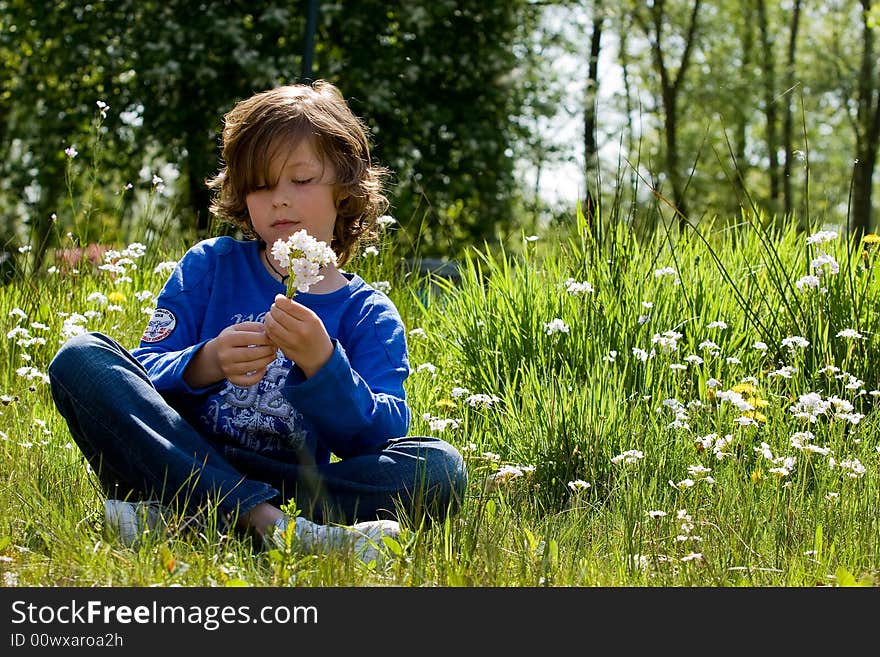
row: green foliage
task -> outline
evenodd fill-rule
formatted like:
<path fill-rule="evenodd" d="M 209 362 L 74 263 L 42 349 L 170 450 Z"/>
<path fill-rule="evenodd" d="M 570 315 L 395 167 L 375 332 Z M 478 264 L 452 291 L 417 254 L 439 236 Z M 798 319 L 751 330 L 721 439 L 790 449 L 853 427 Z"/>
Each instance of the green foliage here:
<path fill-rule="evenodd" d="M 352 100 L 352 106 L 373 129 L 377 147 L 374 154 L 394 171 L 394 213 L 412 243 L 417 238 L 423 255 L 453 255 L 463 246 L 486 239 L 495 240 L 499 229 L 510 225 L 516 190 L 512 144 L 521 133 L 514 119 L 523 112 L 526 78 L 536 71 L 529 52 L 518 55 L 514 48 L 534 30 L 538 13 L 525 2 L 488 3 L 475 0 L 429 2 L 361 2 L 355 12 L 345 3 L 321 3 L 324 22 L 319 34 L 318 71 L 336 81 Z"/>
<path fill-rule="evenodd" d="M 786 221 L 768 181 L 768 118 L 762 66 L 771 66 L 778 86 L 791 77 L 791 88 L 777 88 L 770 103 L 780 121 L 786 109 L 793 110 L 794 122 L 787 162 L 793 214 L 802 222 L 841 224 L 861 207 L 872 183 L 861 176 L 850 200 L 855 158 L 868 168 L 873 141 L 855 131 L 858 88 L 876 89 L 876 79 L 859 71 L 863 42 L 850 36 L 863 27 L 860 3 L 850 0 L 829 6 L 804 4 L 793 72 L 784 68 L 792 8 L 769 3 L 767 19 L 772 49 L 765 63 L 754 14 L 738 2 L 702 3 L 694 43 L 694 62 L 677 83 L 677 171 L 666 171 L 662 98 L 653 57 L 660 48 L 672 74 L 680 57 L 692 2 L 666 2 L 661 42 L 648 43 L 633 20 L 637 10 L 650 22 L 650 11 L 641 2 L 614 7 L 592 2 L 535 3 L 444 0 L 440 2 L 322 2 L 318 18 L 314 74 L 336 82 L 373 133 L 376 159 L 393 170 L 391 213 L 399 220 L 402 244 L 427 256 L 458 258 L 471 244 L 503 244 L 523 228 L 532 234 L 548 222 L 574 223 L 572 214 L 548 210 L 538 191 L 520 184 L 526 170 L 547 178 L 550 164 L 579 159 L 581 139 L 556 140 L 557 121 L 569 122 L 583 110 L 561 99 L 572 94 L 583 75 L 554 65 L 567 54 L 581 55 L 591 23 L 606 18 L 601 70 L 598 138 L 603 150 L 600 178 L 617 162 L 614 184 L 588 180 L 608 193 L 607 204 L 642 175 L 669 200 L 673 176 L 681 181 L 691 223 L 737 216 L 747 187 L 769 221 Z M 272 85 L 298 81 L 302 66 L 306 0 L 194 4 L 185 2 L 41 3 L 1 0 L 0 13 L 0 239 L 4 251 L 30 244 L 36 265 L 73 227 L 69 192 L 82 199 L 75 238 L 85 245 L 97 234 L 127 242 L 135 238 L 132 220 L 154 190 L 154 175 L 164 178 L 164 191 L 152 200 L 182 235 L 216 232 L 207 214 L 208 191 L 203 181 L 218 170 L 217 145 L 222 115 L 239 99 Z M 650 196 L 634 193 L 630 203 L 649 228 L 658 221 Z M 626 47 L 616 58 L 626 66 L 624 81 L 617 79 L 613 36 Z M 80 153 L 72 161 L 63 151 L 71 145 Z M 98 100 L 110 107 L 97 121 Z M 90 166 L 101 173 L 100 178 L 82 175 Z M 119 204 L 122 196 L 135 197 L 137 204 Z"/>
<path fill-rule="evenodd" d="M 75 235 L 84 245 L 96 231 L 112 239 L 132 240 L 125 219 L 106 211 L 128 183 L 131 194 L 150 193 L 155 175 L 165 178 L 165 202 L 182 232 L 204 235 L 209 228 L 207 179 L 216 173 L 222 116 L 238 100 L 271 86 L 300 81 L 306 1 L 239 3 L 140 2 L 36 4 L 11 0 L 0 3 L 0 56 L 5 93 L 0 101 L 0 148 L 2 173 L 0 209 L 13 219 L 4 225 L 0 244 L 33 244 L 35 261 L 42 261 L 44 248 L 57 245 L 60 233 L 49 217 L 60 216 L 66 194 L 65 171 L 85 160 L 102 172 L 103 187 L 79 186 L 74 190 L 90 208 L 83 232 Z M 335 81 L 367 123 L 377 141 L 376 159 L 393 168 L 392 208 L 411 241 L 422 232 L 423 252 L 448 255 L 475 239 L 495 239 L 498 229 L 511 221 L 516 205 L 514 159 L 509 144 L 522 133 L 517 122 L 525 97 L 523 77 L 532 76 L 535 63 L 530 53 L 516 54 L 513 45 L 534 27 L 536 12 L 523 0 L 514 2 L 320 3 L 315 75 Z M 94 134 L 95 103 L 99 100 L 111 106 Z M 80 154 L 73 163 L 64 151 L 72 144 Z M 532 78 L 530 95 L 540 94 L 541 85 Z"/>

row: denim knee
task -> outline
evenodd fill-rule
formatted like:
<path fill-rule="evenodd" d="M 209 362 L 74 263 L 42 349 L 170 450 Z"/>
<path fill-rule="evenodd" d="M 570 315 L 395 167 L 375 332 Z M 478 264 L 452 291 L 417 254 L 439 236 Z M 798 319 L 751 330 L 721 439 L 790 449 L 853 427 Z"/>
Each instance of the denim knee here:
<path fill-rule="evenodd" d="M 426 490 L 428 496 L 427 505 L 433 515 L 442 517 L 449 513 L 455 513 L 460 507 L 464 498 L 468 482 L 468 476 L 465 462 L 460 452 L 450 443 L 434 438 L 421 438 L 425 443 L 430 445 L 430 453 L 428 459 Z"/>
<path fill-rule="evenodd" d="M 468 482 L 468 475 L 465 461 L 462 455 L 454 446 L 449 443 L 444 442 L 442 448 L 445 460 L 445 469 L 448 474 L 450 489 L 452 496 L 460 500 L 464 497 Z"/>
<path fill-rule="evenodd" d="M 84 333 L 70 338 L 62 345 L 53 358 L 48 367 L 48 373 L 51 379 L 58 379 L 67 380 L 73 377 L 81 377 L 96 364 L 94 350 L 101 347 L 105 348 L 113 344 L 112 340 L 99 333 Z"/>

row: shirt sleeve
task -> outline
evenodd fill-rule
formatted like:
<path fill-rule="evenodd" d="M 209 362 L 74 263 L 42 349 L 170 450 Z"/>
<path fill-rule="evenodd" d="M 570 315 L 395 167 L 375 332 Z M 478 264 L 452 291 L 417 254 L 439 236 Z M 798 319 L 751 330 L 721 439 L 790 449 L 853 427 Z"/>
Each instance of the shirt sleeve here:
<path fill-rule="evenodd" d="M 205 251 L 194 246 L 185 254 L 172 273 L 158 296 L 156 308 L 143 333 L 139 347 L 132 350 L 132 354 L 146 370 L 150 380 L 161 393 L 175 393 L 198 394 L 213 387 L 195 390 L 184 381 L 183 374 L 191 359 L 207 340 L 200 339 L 200 335 L 214 267 Z"/>
<path fill-rule="evenodd" d="M 298 368 L 293 368 L 283 392 L 289 401 L 312 422 L 322 442 L 329 450 L 342 459 L 372 450 L 392 438 L 405 436 L 409 428 L 411 412 L 407 403 L 403 384 L 409 373 L 409 367 L 404 328 L 396 307 L 376 305 L 367 312 L 348 333 L 349 337 L 344 345 L 340 340 L 334 340 L 334 350 L 329 361 L 309 379 L 305 379 Z"/>

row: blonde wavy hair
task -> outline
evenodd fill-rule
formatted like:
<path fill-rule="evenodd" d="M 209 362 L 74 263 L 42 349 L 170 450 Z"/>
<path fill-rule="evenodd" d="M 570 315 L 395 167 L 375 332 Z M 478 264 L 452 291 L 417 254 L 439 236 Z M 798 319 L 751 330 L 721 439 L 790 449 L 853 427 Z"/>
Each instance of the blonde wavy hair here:
<path fill-rule="evenodd" d="M 337 215 L 331 247 L 336 254 L 340 266 L 348 261 L 360 243 L 376 240 L 377 219 L 388 207 L 388 200 L 384 194 L 383 184 L 388 172 L 385 168 L 372 163 L 367 128 L 360 118 L 354 115 L 337 87 L 323 79 L 309 85 L 301 84 L 281 86 L 258 93 L 236 104 L 224 117 L 221 150 L 222 167 L 218 174 L 206 182 L 213 193 L 210 209 L 215 216 L 240 228 L 248 239 L 258 239 L 247 209 L 246 197 L 262 181 L 269 179 L 269 168 L 273 155 L 281 148 L 295 148 L 302 138 L 312 138 L 321 161 L 332 163 L 336 173 L 334 187 Z"/>

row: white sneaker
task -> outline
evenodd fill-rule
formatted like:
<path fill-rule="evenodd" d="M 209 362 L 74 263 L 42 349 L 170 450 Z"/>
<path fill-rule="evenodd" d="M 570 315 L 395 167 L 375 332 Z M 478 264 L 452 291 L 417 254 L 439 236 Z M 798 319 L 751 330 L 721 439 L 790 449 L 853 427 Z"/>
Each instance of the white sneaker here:
<path fill-rule="evenodd" d="M 356 556 L 367 565 L 372 561 L 380 562 L 385 554 L 385 545 L 381 537 L 386 536 L 396 539 L 400 536 L 399 522 L 386 519 L 361 522 L 350 526 L 336 525 L 321 525 L 300 517 L 295 517 L 295 534 L 298 546 L 305 552 L 313 554 L 325 554 L 336 550 L 351 549 Z M 287 515 L 276 521 L 272 534 L 267 534 L 272 545 L 276 547 L 285 545 L 283 534 L 291 521 Z"/>
<path fill-rule="evenodd" d="M 108 499 L 105 503 L 105 527 L 127 547 L 133 547 L 145 532 L 157 531 L 165 527 L 165 520 L 162 514 L 162 507 L 157 501 L 150 501 L 130 502 L 114 499 Z"/>

